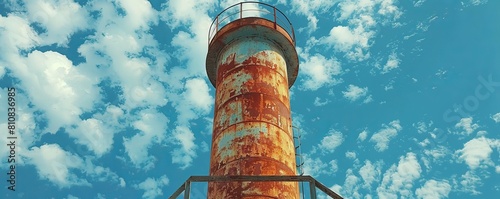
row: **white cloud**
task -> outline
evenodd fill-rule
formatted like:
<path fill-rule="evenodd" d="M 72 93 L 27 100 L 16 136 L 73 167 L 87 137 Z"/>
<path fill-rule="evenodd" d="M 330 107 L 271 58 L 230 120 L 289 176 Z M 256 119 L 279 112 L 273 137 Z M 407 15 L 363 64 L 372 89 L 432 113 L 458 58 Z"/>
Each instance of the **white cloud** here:
<path fill-rule="evenodd" d="M 323 137 L 320 144 L 318 145 L 323 151 L 331 153 L 334 152 L 335 148 L 336 148 L 341 145 L 344 140 L 342 133 L 334 130 L 330 130 L 327 136 Z"/>
<path fill-rule="evenodd" d="M 17 57 L 17 50 L 20 49 L 24 50 L 32 47 L 39 44 L 41 40 L 31 26 L 29 21 L 21 16 L 12 13 L 5 17 L 0 14 L 0 24 L 2 36 L 0 37 L 2 45 L 2 48 L 0 48 L 0 57 L 3 57 L 0 60 L 1 65 L 3 71 L 4 66 L 8 66 L 13 65 L 8 63 L 13 63 L 19 61 Z M 0 73 L 0 77 L 4 76 Z"/>
<path fill-rule="evenodd" d="M 395 137 L 402 128 L 399 120 L 394 120 L 387 125 L 383 124 L 383 128 L 381 129 L 370 138 L 370 142 L 376 142 L 375 149 L 380 152 L 388 149 L 388 145 L 391 139 Z"/>
<path fill-rule="evenodd" d="M 303 83 L 302 88 L 306 90 L 316 90 L 324 86 L 329 86 L 337 84 L 342 80 L 334 77 L 341 74 L 341 68 L 340 64 L 336 59 L 332 58 L 327 59 L 322 54 L 317 54 L 310 56 L 307 52 L 303 52 L 299 48 L 299 56 L 305 61 L 300 63 L 300 69 L 301 74 L 305 76 L 301 83 Z"/>
<path fill-rule="evenodd" d="M 40 140 L 40 139 L 44 133 L 40 131 L 40 124 L 36 121 L 38 117 L 34 114 L 35 109 L 29 107 L 29 100 L 25 94 L 17 90 L 15 98 L 16 102 L 16 108 L 15 112 L 17 117 L 16 119 L 15 130 L 17 138 L 16 143 L 16 153 L 22 154 L 30 148 L 35 143 Z M 0 129 L 7 129 L 7 114 L 0 114 Z M 0 159 L 5 158 L 6 161 L 9 154 L 9 147 L 0 147 Z M 0 89 L 0 101 L 7 102 L 7 88 L 3 88 L 5 89 Z M 0 136 L 0 145 L 6 146 L 11 140 L 8 139 L 7 136 Z M 18 158 L 15 162 L 19 165 L 24 165 L 25 158 Z M 7 113 L 8 106 L 0 106 L 0 113 Z"/>
<path fill-rule="evenodd" d="M 379 198 L 407 198 L 411 196 L 411 191 L 415 180 L 420 178 L 421 172 L 421 168 L 418 162 L 414 153 L 407 153 L 406 156 L 401 156 L 398 165 L 393 165 L 384 173 L 383 178 L 381 183 L 377 189 L 377 193 Z"/>
<path fill-rule="evenodd" d="M 347 151 L 345 154 L 346 157 L 350 159 L 356 159 L 356 152 L 352 151 Z"/>
<path fill-rule="evenodd" d="M 119 178 L 119 186 L 121 187 L 125 187 L 126 186 L 126 182 L 125 181 L 123 178 Z"/>
<path fill-rule="evenodd" d="M 482 180 L 478 175 L 473 172 L 475 171 L 468 171 L 463 175 L 461 177 L 459 183 L 460 186 L 461 184 L 460 190 L 466 192 L 467 192 L 473 195 L 477 195 L 481 194 L 481 192 L 477 190 L 477 187 L 484 185 L 483 184 Z"/>
<path fill-rule="evenodd" d="M 379 178 L 381 174 L 380 165 L 376 164 L 375 165 L 373 164 L 368 160 L 366 160 L 364 165 L 360 168 L 359 173 L 362 178 L 364 182 L 364 187 L 368 189 L 370 189 L 373 183 L 375 183 Z"/>
<path fill-rule="evenodd" d="M 104 113 L 98 113 L 94 114 L 91 118 L 83 120 L 77 124 L 76 124 L 74 128 L 67 128 L 66 130 L 71 137 L 75 138 L 75 143 L 83 145 L 87 147 L 91 151 L 98 157 L 100 157 L 105 154 L 109 152 L 113 146 L 113 142 L 114 135 L 124 129 L 123 122 L 125 114 L 122 109 L 118 107 L 113 105 L 109 105 L 106 109 Z"/>
<path fill-rule="evenodd" d="M 430 156 L 435 160 L 437 160 L 444 157 L 450 153 L 450 152 L 446 147 L 442 146 L 437 146 L 436 148 L 427 150 L 424 151 L 424 154 Z"/>
<path fill-rule="evenodd" d="M 313 106 L 323 106 L 329 103 L 331 101 L 327 99 L 326 99 L 323 101 L 321 101 L 321 98 L 317 97 L 316 97 L 313 104 L 315 105 Z"/>
<path fill-rule="evenodd" d="M 119 185 L 121 184 L 121 178 L 109 168 L 97 165 L 93 162 L 100 163 L 102 162 L 100 160 L 90 156 L 86 156 L 85 161 L 85 167 L 83 168 L 82 169 L 85 174 L 95 180 L 96 180 L 100 182 L 105 182 L 109 183 L 111 181 L 116 184 Z"/>
<path fill-rule="evenodd" d="M 361 196 L 359 193 L 360 183 L 360 178 L 355 175 L 352 169 L 347 169 L 346 174 L 344 185 L 341 190 L 344 195 L 349 195 L 349 198 L 354 198 L 358 199 L 362 197 Z"/>
<path fill-rule="evenodd" d="M 303 167 L 304 175 L 316 176 L 316 177 L 324 174 L 328 174 L 327 175 L 332 173 L 332 167 L 337 168 L 336 160 L 331 162 L 330 161 L 330 165 L 324 162 L 319 158 L 313 158 L 306 154 L 304 154 L 303 159 L 304 163 Z"/>
<path fill-rule="evenodd" d="M 428 199 L 434 199 L 447 198 L 450 191 L 451 191 L 451 187 L 447 180 L 439 181 L 433 180 L 429 180 L 425 182 L 425 183 L 422 187 L 417 189 L 415 193 L 416 193 L 417 198 Z"/>
<path fill-rule="evenodd" d="M 364 130 L 359 134 L 358 139 L 358 140 L 363 141 L 367 138 L 368 132 L 366 129 Z"/>
<path fill-rule="evenodd" d="M 428 132 L 430 127 L 433 125 L 433 121 L 431 121 L 427 124 L 424 122 L 421 121 L 415 124 L 414 122 L 413 127 L 417 128 L 419 134 Z"/>
<path fill-rule="evenodd" d="M 172 38 L 172 45 L 179 50 L 175 52 L 178 56 L 177 58 L 183 61 L 187 61 L 187 70 L 191 76 L 198 76 L 205 75 L 205 71 L 204 67 L 199 67 L 205 65 L 205 59 L 199 59 L 205 57 L 208 49 L 208 31 L 212 22 L 212 18 L 207 13 L 215 7 L 216 1 L 212 0 L 172 0 L 162 4 L 163 9 L 160 12 L 161 19 L 167 22 L 172 29 L 179 27 L 181 25 L 187 26 L 188 32 L 180 31 Z"/>
<path fill-rule="evenodd" d="M 338 1 L 339 0 L 293 0 L 290 2 L 292 7 L 292 12 L 293 12 L 299 15 L 303 15 L 307 17 L 308 23 L 307 29 L 309 34 L 310 33 L 316 31 L 318 27 L 317 26 L 318 21 L 319 21 L 316 16 L 319 14 L 321 14 L 325 13 L 331 9 Z M 301 30 L 303 29 L 299 29 L 299 31 Z"/>
<path fill-rule="evenodd" d="M 483 137 L 478 137 L 480 138 L 475 138 L 465 143 L 463 149 L 457 150 L 455 153 L 460 155 L 459 159 L 465 162 L 471 169 L 484 168 L 490 166 L 494 166 L 493 162 L 491 161 L 490 156 L 493 151 L 492 147 L 495 147 L 496 143 L 500 143 L 500 141 L 497 141 Z"/>
<path fill-rule="evenodd" d="M 165 176 L 167 175 L 164 175 L 157 179 L 152 178 L 148 178 L 144 181 L 136 185 L 133 186 L 137 189 L 145 190 L 144 191 L 144 195 L 143 193 L 142 198 L 151 199 L 153 199 L 163 195 L 162 189 L 169 184 L 169 179 Z"/>
<path fill-rule="evenodd" d="M 347 23 L 347 25 L 339 25 L 331 28 L 329 35 L 320 39 L 322 43 L 333 47 L 337 51 L 345 53 L 347 58 L 353 61 L 362 61 L 370 57 L 369 49 L 373 43 L 373 39 L 376 34 L 376 26 L 380 24 L 385 25 L 396 21 L 400 17 L 402 13 L 396 5 L 396 2 L 392 0 L 377 0 L 373 1 L 357 0 L 346 0 L 338 3 L 339 13 L 338 21 Z"/>
<path fill-rule="evenodd" d="M 467 4 L 468 2 L 470 5 L 477 6 L 483 4 L 485 4 L 489 1 L 487 0 L 468 0 Z M 465 6 L 470 6 L 466 4 L 465 4 Z M 463 5 L 463 2 L 462 3 Z"/>
<path fill-rule="evenodd" d="M 76 143 L 84 145 L 93 152 L 99 157 L 106 153 L 111 149 L 113 142 L 113 134 L 114 134 L 113 130 L 105 126 L 102 121 L 91 118 L 81 121 L 76 129 L 69 129 L 67 130 L 70 136 L 76 138 Z"/>
<path fill-rule="evenodd" d="M 415 7 L 419 7 L 423 5 L 423 3 L 427 0 L 416 0 L 415 2 L 414 0 L 414 5 Z"/>
<path fill-rule="evenodd" d="M 370 45 L 367 41 L 373 37 L 374 33 L 373 31 L 365 31 L 362 27 L 358 29 L 352 29 L 346 26 L 336 26 L 331 29 L 328 37 L 327 37 L 322 40 L 323 42 L 333 46 L 335 50 L 340 51 L 346 53 L 347 57 L 352 60 L 362 61 L 370 57 L 370 53 L 366 52 Z"/>
<path fill-rule="evenodd" d="M 123 138 L 123 143 L 125 147 L 125 150 L 128 156 L 135 167 L 140 168 L 149 169 L 154 167 L 154 163 L 156 159 L 148 154 L 148 150 L 154 143 L 158 144 L 162 142 L 165 137 L 166 132 L 167 128 L 168 118 L 164 114 L 160 113 L 153 109 L 146 109 L 138 113 L 137 120 L 132 123 L 132 126 L 136 129 L 140 131 L 130 138 Z"/>
<path fill-rule="evenodd" d="M 27 12 L 27 16 L 30 21 L 35 23 L 44 29 L 43 33 L 40 34 L 42 44 L 51 44 L 55 43 L 59 45 L 67 45 L 70 36 L 77 31 L 87 29 L 89 26 L 89 17 L 86 9 L 82 8 L 79 4 L 71 0 L 48 0 L 50 1 L 42 0 L 25 0 L 24 5 Z"/>
<path fill-rule="evenodd" d="M 97 86 L 97 79 L 91 77 L 81 68 L 74 67 L 72 63 L 66 56 L 56 52 L 48 51 L 47 52 L 33 51 L 25 59 L 21 58 L 11 69 L 16 77 L 20 78 L 23 90 L 28 93 L 31 103 L 43 112 L 48 121 L 47 132 L 55 133 L 59 128 L 68 126 L 76 123 L 80 121 L 79 115 L 92 109 L 96 100 L 100 100 L 99 91 L 100 90 Z"/>
<path fill-rule="evenodd" d="M 198 78 L 194 78 L 186 81 L 185 86 L 185 91 L 180 95 L 181 97 L 180 99 L 176 99 L 173 103 L 179 113 L 178 118 L 178 124 L 188 124 L 189 120 L 198 118 L 201 115 L 207 114 L 211 109 L 214 99 L 209 93 L 210 90 L 205 80 Z"/>
<path fill-rule="evenodd" d="M 475 131 L 479 126 L 478 124 L 474 124 L 473 122 L 473 118 L 471 117 L 467 117 L 469 118 L 464 118 L 460 119 L 460 120 L 455 126 L 455 128 L 459 129 L 463 129 L 463 131 L 459 132 L 458 133 L 458 134 L 463 135 L 469 135 Z"/>
<path fill-rule="evenodd" d="M 389 72 L 390 71 L 399 67 L 400 61 L 397 56 L 396 53 L 393 52 L 391 55 L 389 55 L 388 59 L 385 65 L 384 65 L 381 73 L 384 74 Z"/>
<path fill-rule="evenodd" d="M 177 126 L 173 133 L 174 144 L 180 145 L 180 148 L 175 149 L 171 152 L 172 154 L 172 163 L 180 164 L 180 169 L 185 169 L 190 166 L 194 158 L 197 157 L 196 151 L 197 147 L 194 142 L 195 138 L 194 135 L 188 127 L 182 126 Z"/>
<path fill-rule="evenodd" d="M 500 112 L 495 114 L 491 117 L 496 123 L 500 123 Z"/>
<path fill-rule="evenodd" d="M 342 91 L 344 97 L 352 102 L 353 102 L 367 95 L 368 91 L 368 88 L 366 87 L 362 88 L 351 84 L 347 87 L 347 89 L 346 91 Z M 368 97 L 367 99 L 369 99 Z"/>
<path fill-rule="evenodd" d="M 62 149 L 56 144 L 46 144 L 39 147 L 33 147 L 28 152 L 26 156 L 30 158 L 30 164 L 34 165 L 37 171 L 40 178 L 48 180 L 53 183 L 57 186 L 61 188 L 67 188 L 73 186 L 91 186 L 85 179 L 80 179 L 73 171 L 84 167 L 84 161 L 79 157 Z"/>

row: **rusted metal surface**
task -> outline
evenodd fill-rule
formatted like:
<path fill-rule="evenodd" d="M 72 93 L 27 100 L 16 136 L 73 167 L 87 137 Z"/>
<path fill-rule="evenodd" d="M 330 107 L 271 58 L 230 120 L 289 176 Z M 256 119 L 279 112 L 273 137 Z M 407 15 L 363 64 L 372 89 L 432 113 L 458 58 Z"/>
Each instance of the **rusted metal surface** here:
<path fill-rule="evenodd" d="M 267 37 L 238 37 L 234 35 L 244 34 L 241 29 L 230 32 L 235 38 L 222 49 L 218 54 L 217 60 L 215 117 L 213 131 L 210 170 L 210 175 L 215 176 L 240 175 L 296 175 L 295 151 L 291 125 L 287 63 L 281 46 Z M 219 182 L 217 183 L 209 183 L 208 198 L 299 198 L 298 182 Z"/>
<path fill-rule="evenodd" d="M 283 69 L 287 72 L 288 87 L 291 87 L 297 78 L 299 65 L 297 52 L 296 52 L 293 38 L 284 29 L 278 26 L 274 29 L 274 22 L 264 19 L 256 17 L 249 17 L 236 20 L 228 24 L 219 30 L 210 42 L 206 62 L 206 70 L 210 81 L 214 87 L 218 87 L 217 73 L 220 55 L 231 43 L 239 41 L 243 38 L 264 39 L 273 43 L 274 48 L 278 49 L 281 53 L 287 66 Z"/>

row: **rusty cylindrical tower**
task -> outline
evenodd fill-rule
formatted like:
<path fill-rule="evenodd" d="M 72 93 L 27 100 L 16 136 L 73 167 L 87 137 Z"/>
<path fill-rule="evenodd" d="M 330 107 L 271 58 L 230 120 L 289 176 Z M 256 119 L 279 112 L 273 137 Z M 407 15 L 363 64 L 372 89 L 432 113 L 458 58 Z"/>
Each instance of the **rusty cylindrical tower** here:
<path fill-rule="evenodd" d="M 295 46 L 293 27 L 284 14 L 273 6 L 264 3 L 254 2 L 243 2 L 227 8 L 216 17 L 209 32 L 209 48 L 206 61 L 206 68 L 209 79 L 216 89 L 215 110 L 211 150 L 210 169 L 210 176 L 269 175 L 296 175 L 296 165 L 290 108 L 289 89 L 294 82 L 298 73 L 298 58 Z M 208 198 L 212 199 L 227 198 L 299 198 L 298 182 L 209 182 Z"/>

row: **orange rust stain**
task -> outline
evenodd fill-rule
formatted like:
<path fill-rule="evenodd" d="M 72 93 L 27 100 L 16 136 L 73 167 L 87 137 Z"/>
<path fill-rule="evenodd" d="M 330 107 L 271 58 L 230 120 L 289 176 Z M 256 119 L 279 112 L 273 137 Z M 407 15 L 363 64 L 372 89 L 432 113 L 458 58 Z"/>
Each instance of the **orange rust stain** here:
<path fill-rule="evenodd" d="M 295 175 L 295 154 L 291 129 L 290 104 L 285 62 L 276 56 L 276 52 L 262 51 L 245 59 L 241 63 L 237 63 L 235 58 L 240 55 L 233 53 L 223 59 L 224 61 L 219 64 L 217 75 L 217 87 L 211 156 L 210 175 Z M 215 182 L 209 184 L 208 198 L 299 198 L 297 182 Z"/>

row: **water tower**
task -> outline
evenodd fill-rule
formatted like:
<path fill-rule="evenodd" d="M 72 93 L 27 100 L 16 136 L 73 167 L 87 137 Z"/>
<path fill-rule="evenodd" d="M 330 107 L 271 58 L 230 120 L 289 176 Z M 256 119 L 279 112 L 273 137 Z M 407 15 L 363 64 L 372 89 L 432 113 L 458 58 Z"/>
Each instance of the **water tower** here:
<path fill-rule="evenodd" d="M 248 175 L 255 176 L 296 175 L 296 164 L 290 107 L 289 88 L 293 85 L 298 73 L 298 57 L 296 52 L 293 28 L 286 17 L 276 8 L 263 3 L 245 2 L 228 8 L 216 17 L 209 32 L 209 47 L 206 62 L 206 68 L 209 79 L 216 90 L 210 164 L 210 176 L 228 176 Z M 208 198 L 299 198 L 299 191 L 297 182 L 228 182 L 226 183 L 209 183 Z M 271 20 L 259 15 L 272 15 Z M 245 12 L 252 12 L 252 17 L 245 16 Z M 270 6 L 271 10 L 259 7 Z M 240 12 L 231 12 L 236 8 Z"/>
<path fill-rule="evenodd" d="M 242 2 L 227 8 L 216 16 L 209 30 L 208 49 L 206 60 L 206 70 L 210 81 L 216 89 L 212 141 L 211 147 L 209 176 L 192 176 L 169 198 L 175 198 L 184 192 L 184 198 L 189 198 L 191 182 L 209 182 L 207 197 L 211 199 L 273 198 L 300 199 L 299 182 L 309 181 L 310 198 L 316 198 L 316 187 L 333 198 L 342 198 L 310 176 L 296 175 L 296 153 L 293 136 L 290 106 L 289 89 L 295 81 L 298 74 L 299 63 L 295 45 L 294 29 L 286 16 L 275 7 L 265 3 L 255 2 Z"/>

